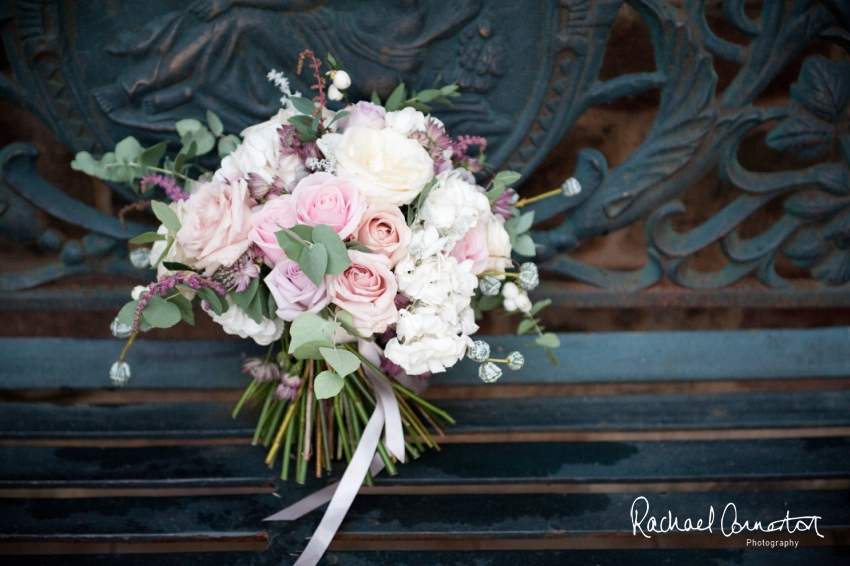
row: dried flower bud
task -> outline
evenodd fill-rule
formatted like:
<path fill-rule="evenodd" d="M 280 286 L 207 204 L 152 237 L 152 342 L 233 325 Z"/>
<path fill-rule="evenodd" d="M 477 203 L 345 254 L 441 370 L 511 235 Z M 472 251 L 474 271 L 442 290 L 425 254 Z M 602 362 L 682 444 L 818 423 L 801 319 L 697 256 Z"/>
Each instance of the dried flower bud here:
<path fill-rule="evenodd" d="M 243 373 L 250 373 L 253 378 L 259 382 L 266 382 L 280 379 L 281 376 L 278 364 L 264 361 L 258 358 L 248 358 L 243 363 Z"/>
<path fill-rule="evenodd" d="M 144 247 L 140 247 L 130 252 L 129 257 L 132 265 L 138 269 L 147 269 L 151 267 L 150 262 L 150 256 L 151 252 L 150 248 Z"/>
<path fill-rule="evenodd" d="M 490 347 L 488 343 L 477 339 L 467 351 L 467 356 L 472 360 L 476 362 L 485 362 L 490 356 Z"/>
<path fill-rule="evenodd" d="M 480 279 L 479 283 L 479 287 L 481 290 L 483 295 L 488 296 L 494 296 L 498 295 L 501 289 L 501 282 L 495 277 L 491 275 L 487 275 Z"/>
<path fill-rule="evenodd" d="M 531 262 L 526 262 L 521 265 L 519 275 L 517 281 L 520 287 L 528 291 L 532 290 L 539 285 L 539 274 L 537 265 Z"/>
<path fill-rule="evenodd" d="M 508 367 L 512 370 L 517 370 L 521 369 L 524 365 L 524 357 L 519 351 L 515 351 L 508 354 L 507 358 L 508 362 L 507 363 Z"/>
<path fill-rule="evenodd" d="M 132 335 L 133 331 L 132 326 L 128 326 L 123 323 L 116 317 L 110 325 L 110 329 L 112 334 L 115 338 L 124 339 L 128 338 Z"/>
<path fill-rule="evenodd" d="M 486 383 L 492 383 L 498 380 L 502 375 L 502 369 L 493 362 L 484 362 L 479 368 L 479 378 Z"/>
<path fill-rule="evenodd" d="M 109 375 L 114 386 L 121 387 L 125 386 L 129 381 L 131 377 L 131 372 L 129 364 L 125 362 L 115 362 L 111 367 Z"/>
<path fill-rule="evenodd" d="M 258 173 L 249 173 L 247 184 L 249 195 L 252 199 L 257 200 L 261 199 L 267 195 L 271 187 Z"/>

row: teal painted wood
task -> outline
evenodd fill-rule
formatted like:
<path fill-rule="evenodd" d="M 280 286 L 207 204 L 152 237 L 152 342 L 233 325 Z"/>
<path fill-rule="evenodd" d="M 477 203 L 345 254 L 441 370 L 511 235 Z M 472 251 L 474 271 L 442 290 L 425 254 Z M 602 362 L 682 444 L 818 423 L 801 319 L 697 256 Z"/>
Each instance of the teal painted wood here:
<path fill-rule="evenodd" d="M 347 541 L 366 536 L 378 541 L 392 537 L 432 540 L 465 538 L 540 539 L 631 535 L 630 507 L 640 493 L 586 494 L 507 494 L 438 496 L 388 495 L 364 495 L 357 498 L 339 532 Z M 262 519 L 280 508 L 280 500 L 270 494 L 263 495 L 171 498 L 124 498 L 3 500 L 0 524 L 0 553 L 5 542 L 34 541 L 77 535 L 89 537 L 117 535 L 133 541 L 133 533 L 139 533 L 137 541 L 146 536 L 161 534 L 195 537 L 270 531 L 296 548 L 304 543 L 293 536 L 315 528 L 323 513 L 319 511 L 310 513 L 299 523 L 261 523 Z M 716 516 L 713 533 L 700 536 L 721 538 L 721 514 L 728 503 L 735 503 L 741 523 L 746 519 L 768 522 L 783 518 L 788 511 L 792 516 L 816 514 L 821 517 L 818 526 L 821 533 L 830 528 L 850 526 L 850 491 L 740 491 L 645 494 L 649 503 L 649 515 L 658 518 L 670 511 L 683 522 L 687 518 L 708 520 L 709 509 L 713 506 Z M 727 515 L 725 525 L 728 531 L 731 522 Z M 624 547 L 636 541 L 622 540 Z"/>
<path fill-rule="evenodd" d="M 400 466 L 397 476 L 378 475 L 375 485 L 483 485 L 502 482 L 579 484 L 588 482 L 749 481 L 798 479 L 850 478 L 850 439 L 834 438 L 703 441 L 639 442 L 557 442 L 445 444 L 440 452 L 428 451 L 409 465 Z M 179 480 L 182 485 L 213 485 L 238 482 L 245 485 L 264 485 L 277 474 L 263 464 L 264 448 L 244 445 L 226 446 L 178 446 L 131 448 L 31 447 L 13 446 L 0 447 L 0 489 L 73 486 L 132 487 L 137 486 L 166 487 Z M 343 467 L 337 464 L 332 478 L 340 476 Z M 283 484 L 289 490 L 292 482 Z"/>
<path fill-rule="evenodd" d="M 499 383 L 559 383 L 710 380 L 717 379 L 767 379 L 850 376 L 850 327 L 797 330 L 644 332 L 626 333 L 568 334 L 560 336 L 561 346 L 556 351 L 562 363 L 556 367 L 537 351 L 525 348 L 532 338 L 511 336 L 485 337 L 497 355 L 518 349 L 527 354 L 526 365 L 521 371 L 505 373 Z M 10 389 L 51 388 L 108 388 L 108 368 L 121 351 L 123 343 L 117 340 L 87 340 L 22 338 L 0 340 L 0 388 Z M 248 383 L 240 372 L 239 357 L 262 354 L 262 349 L 245 341 L 155 341 L 139 340 L 128 356 L 134 375 L 130 388 L 241 388 Z M 434 384 L 480 384 L 475 365 L 466 359 L 447 373 L 431 378 Z"/>
<path fill-rule="evenodd" d="M 562 432 L 642 431 L 820 427 L 850 426 L 850 391 L 800 391 L 712 394 L 679 394 L 580 396 L 503 399 L 441 400 L 438 404 L 458 420 L 448 429 L 449 434 L 527 432 L 531 431 Z M 151 439 L 246 438 L 253 435 L 258 411 L 246 407 L 235 420 L 229 416 L 234 403 L 211 402 L 207 403 L 160 403 L 125 405 L 59 405 L 47 403 L 4 403 L 0 412 L 0 440 L 69 439 L 119 439 L 140 438 Z"/>
<path fill-rule="evenodd" d="M 774 549 L 638 550 L 572 550 L 550 551 L 480 551 L 459 553 L 447 551 L 415 552 L 354 552 L 348 553 L 328 552 L 319 564 L 323 566 L 586 566 L 648 566 L 669 565 L 718 566 L 814 566 L 846 566 L 848 558 L 844 550 L 825 547 L 813 547 L 784 551 Z M 219 564 L 230 566 L 268 566 L 271 558 L 264 553 L 213 552 L 192 554 L 159 554 L 154 556 L 142 554 L 55 556 L 38 556 L 40 566 L 150 566 L 154 557 L 157 566 L 209 566 Z M 33 556 L 4 556 L 4 563 L 10 566 L 33 566 Z M 777 561 L 777 552 L 782 552 L 782 563 Z M 291 562 L 295 556 L 286 556 Z"/>

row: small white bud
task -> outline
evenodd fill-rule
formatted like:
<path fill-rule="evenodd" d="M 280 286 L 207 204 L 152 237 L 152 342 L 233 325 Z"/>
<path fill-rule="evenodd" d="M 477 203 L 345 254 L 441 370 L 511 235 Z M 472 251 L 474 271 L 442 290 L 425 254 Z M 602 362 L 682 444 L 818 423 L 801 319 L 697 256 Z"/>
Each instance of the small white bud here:
<path fill-rule="evenodd" d="M 529 312 L 532 307 L 532 303 L 530 299 L 526 293 L 519 294 L 514 300 L 517 309 L 525 313 Z"/>
<path fill-rule="evenodd" d="M 124 324 L 116 317 L 110 325 L 110 329 L 112 333 L 115 338 L 124 339 L 129 338 L 132 334 L 132 327 Z"/>
<path fill-rule="evenodd" d="M 111 367 L 109 375 L 114 385 L 121 387 L 127 384 L 131 377 L 131 372 L 129 364 L 125 362 L 115 362 Z"/>
<path fill-rule="evenodd" d="M 573 177 L 569 177 L 562 185 L 562 190 L 564 195 L 568 197 L 573 196 L 580 193 L 581 189 L 581 185 L 578 180 Z"/>
<path fill-rule="evenodd" d="M 332 84 L 328 90 L 328 98 L 333 101 L 338 101 L 343 99 L 343 95 L 335 84 Z"/>
<path fill-rule="evenodd" d="M 485 362 L 479 368 L 479 378 L 486 383 L 493 383 L 501 377 L 503 372 L 499 366 L 491 362 Z"/>
<path fill-rule="evenodd" d="M 132 265 L 138 269 L 147 269 L 151 267 L 150 262 L 150 248 L 140 247 L 130 252 L 129 257 Z"/>
<path fill-rule="evenodd" d="M 337 70 L 333 77 L 333 86 L 337 87 L 337 89 L 343 90 L 349 88 L 351 84 L 351 79 L 348 73 L 342 70 Z"/>
<path fill-rule="evenodd" d="M 132 299 L 138 301 L 141 295 L 141 294 L 147 290 L 147 286 L 135 286 L 132 291 L 131 294 Z"/>
<path fill-rule="evenodd" d="M 505 299 L 503 302 L 503 306 L 506 310 L 510 312 L 518 310 L 517 309 L 517 305 L 514 300 L 515 299 Z"/>
<path fill-rule="evenodd" d="M 520 289 L 515 283 L 511 282 L 506 282 L 502 287 L 502 295 L 507 299 L 515 299 L 520 293 Z"/>

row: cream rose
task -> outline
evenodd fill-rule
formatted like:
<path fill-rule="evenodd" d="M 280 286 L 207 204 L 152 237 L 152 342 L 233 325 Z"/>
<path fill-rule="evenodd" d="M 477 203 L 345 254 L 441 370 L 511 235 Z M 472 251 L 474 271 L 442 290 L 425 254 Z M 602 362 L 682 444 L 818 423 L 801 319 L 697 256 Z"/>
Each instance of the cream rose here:
<path fill-rule="evenodd" d="M 433 161 L 424 148 L 417 141 L 409 139 L 390 128 L 379 130 L 361 127 L 352 127 L 347 129 L 332 149 L 336 164 L 336 176 L 351 181 L 366 198 L 369 204 L 380 202 L 400 206 L 412 202 L 433 177 Z"/>
<path fill-rule="evenodd" d="M 245 179 L 235 178 L 228 182 L 215 180 L 204 185 L 186 201 L 188 203 L 185 220 L 176 235 L 176 243 L 181 245 L 187 257 L 196 259 L 195 266 L 203 270 L 209 276 L 222 266 L 231 266 L 252 244 L 248 237 L 251 227 L 251 208 L 254 203 L 249 199 Z"/>
<path fill-rule="evenodd" d="M 397 206 L 381 203 L 375 203 L 368 207 L 362 218 L 360 226 L 354 238 L 373 252 L 387 256 L 393 266 L 406 254 L 411 241 L 412 230 L 407 226 L 405 217 Z"/>
<path fill-rule="evenodd" d="M 503 226 L 505 221 L 503 217 L 495 215 L 491 213 L 486 225 L 486 234 L 487 246 L 489 257 L 485 267 L 485 271 L 495 271 L 502 272 L 512 264 L 511 259 L 511 248 L 509 235 Z"/>
<path fill-rule="evenodd" d="M 396 279 L 390 269 L 390 260 L 384 255 L 366 253 L 350 250 L 349 257 L 352 262 L 351 266 L 338 276 L 326 276 L 327 292 L 331 302 L 350 313 L 353 319 L 353 327 L 364 336 L 384 332 L 389 325 L 397 321 L 398 315 L 394 300 L 398 290 Z"/>

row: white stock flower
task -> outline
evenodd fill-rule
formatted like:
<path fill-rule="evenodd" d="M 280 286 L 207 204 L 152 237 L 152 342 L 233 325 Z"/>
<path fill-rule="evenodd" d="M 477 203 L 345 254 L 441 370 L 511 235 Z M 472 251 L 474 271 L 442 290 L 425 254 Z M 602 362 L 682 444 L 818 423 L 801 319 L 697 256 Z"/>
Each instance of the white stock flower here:
<path fill-rule="evenodd" d="M 419 142 L 407 138 L 389 128 L 378 130 L 365 127 L 349 127 L 340 139 L 328 142 L 325 146 L 333 155 L 336 166 L 336 175 L 353 183 L 369 204 L 381 202 L 398 206 L 411 203 L 433 177 L 433 160 Z"/>
<path fill-rule="evenodd" d="M 284 325 L 283 321 L 277 317 L 273 320 L 263 317 L 262 322 L 259 324 L 252 320 L 242 308 L 232 303 L 228 297 L 230 305 L 228 310 L 220 315 L 216 315 L 212 310 L 208 312 L 215 322 L 222 326 L 225 332 L 232 335 L 237 335 L 243 338 L 251 338 L 258 344 L 262 346 L 268 345 L 281 337 Z"/>
<path fill-rule="evenodd" d="M 447 171 L 438 175 L 435 183 L 419 212 L 419 218 L 426 228 L 432 226 L 437 229 L 441 236 L 445 236 L 454 241 L 460 240 L 471 228 L 475 227 L 480 218 L 490 214 L 490 203 L 487 197 L 464 180 L 458 171 Z"/>
<path fill-rule="evenodd" d="M 425 336 L 414 342 L 400 343 L 398 338 L 392 338 L 385 348 L 385 356 L 393 362 L 402 367 L 408 375 L 420 375 L 427 372 L 436 373 L 444 372 L 446 368 L 452 366 L 463 357 L 468 347 L 472 347 L 472 340 L 467 336 L 460 336 L 450 333 L 439 336 Z"/>
<path fill-rule="evenodd" d="M 408 255 L 398 263 L 395 270 L 400 292 L 404 293 L 409 299 L 421 301 L 429 305 L 437 307 L 449 304 L 450 295 L 455 294 L 468 298 L 472 296 L 477 286 L 477 277 L 469 272 L 473 263 L 468 260 L 459 264 L 455 258 L 442 255 L 435 255 L 418 260 Z"/>
<path fill-rule="evenodd" d="M 444 310 L 417 303 L 407 308 L 399 311 L 399 317 L 396 328 L 397 336 L 405 342 L 411 342 L 425 335 L 433 335 L 437 336 L 447 334 L 453 330 L 442 315 Z"/>
<path fill-rule="evenodd" d="M 422 112 L 418 111 L 411 107 L 407 107 L 400 110 L 387 113 L 385 119 L 388 127 L 402 135 L 407 136 L 416 131 L 425 131 L 426 127 L 426 117 Z"/>

